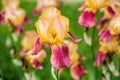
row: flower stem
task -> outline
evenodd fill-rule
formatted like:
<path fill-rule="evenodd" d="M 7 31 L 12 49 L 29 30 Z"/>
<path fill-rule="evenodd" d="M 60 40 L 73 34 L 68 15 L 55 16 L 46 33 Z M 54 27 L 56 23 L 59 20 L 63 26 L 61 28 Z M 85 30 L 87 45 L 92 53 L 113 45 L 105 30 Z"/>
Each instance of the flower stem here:
<path fill-rule="evenodd" d="M 59 72 L 60 71 L 56 70 L 56 74 L 57 80 L 59 80 Z"/>
<path fill-rule="evenodd" d="M 55 69 L 52 65 L 51 70 L 51 72 L 54 79 L 55 80 L 59 80 L 59 70 Z"/>
<path fill-rule="evenodd" d="M 95 34 L 94 36 L 95 32 L 95 27 L 93 27 L 92 35 L 92 39 L 91 43 L 92 45 L 91 46 L 91 50 L 93 63 L 94 63 L 95 59 L 94 48 L 94 38 Z M 97 77 L 97 67 L 94 66 L 94 75 L 95 79 L 93 80 L 98 80 Z"/>

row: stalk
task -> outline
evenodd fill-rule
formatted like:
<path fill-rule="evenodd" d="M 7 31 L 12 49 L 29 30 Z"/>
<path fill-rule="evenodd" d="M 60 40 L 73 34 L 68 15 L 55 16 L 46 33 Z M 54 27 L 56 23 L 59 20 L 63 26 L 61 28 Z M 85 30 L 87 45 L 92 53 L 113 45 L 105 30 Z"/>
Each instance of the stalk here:
<path fill-rule="evenodd" d="M 92 35 L 91 48 L 91 52 L 92 56 L 91 56 L 94 64 L 95 59 L 94 46 L 94 38 L 95 34 L 94 36 L 95 32 L 95 27 L 93 27 Z M 94 77 L 95 79 L 93 80 L 98 80 L 97 77 L 97 67 L 94 66 Z"/>

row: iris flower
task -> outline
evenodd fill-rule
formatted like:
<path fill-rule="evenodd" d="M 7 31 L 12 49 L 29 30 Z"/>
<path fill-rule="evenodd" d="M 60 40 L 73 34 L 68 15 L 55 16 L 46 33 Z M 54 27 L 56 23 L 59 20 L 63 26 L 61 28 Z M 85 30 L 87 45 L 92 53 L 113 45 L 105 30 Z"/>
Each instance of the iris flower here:
<path fill-rule="evenodd" d="M 20 1 L 18 0 L 2 0 L 3 9 L 2 9 L 1 13 L 5 12 L 4 13 L 3 18 L 2 20 L 6 20 L 5 21 L 6 24 L 10 24 L 13 28 L 17 28 L 19 33 L 22 33 L 23 31 L 22 24 L 24 23 L 28 24 L 32 22 L 26 17 L 26 13 L 23 9 L 19 7 Z"/>
<path fill-rule="evenodd" d="M 113 53 L 118 52 L 118 45 L 119 47 L 118 41 L 118 37 L 116 35 L 112 35 L 111 31 L 108 29 L 101 31 L 99 35 L 99 39 L 100 47 L 98 52 L 97 55 L 95 63 L 96 63 L 96 66 L 100 66 L 104 61 L 106 59 L 106 55 L 109 54 Z"/>
<path fill-rule="evenodd" d="M 110 22 L 110 26 L 109 27 L 112 32 L 112 34 L 117 35 L 119 35 L 120 33 L 120 21 L 119 23 L 120 19 L 120 15 L 116 15 Z"/>
<path fill-rule="evenodd" d="M 44 9 L 41 15 L 35 25 L 36 25 L 37 31 L 39 36 L 42 41 L 47 43 L 61 45 L 63 41 L 67 35 L 69 28 L 69 19 L 66 17 L 61 15 L 61 13 L 57 8 L 51 7 L 47 7 L 49 8 Z"/>
<path fill-rule="evenodd" d="M 41 64 L 44 60 L 46 57 L 46 53 L 44 49 L 41 49 L 41 45 L 42 46 L 39 38 L 36 37 L 38 37 L 36 32 L 32 30 L 25 32 L 25 36 L 23 38 L 21 43 L 23 48 L 21 51 L 20 55 L 23 59 L 25 56 L 25 58 L 32 67 L 38 69 L 42 69 L 43 68 Z"/>
<path fill-rule="evenodd" d="M 78 23 L 83 26 L 87 28 L 90 28 L 95 26 L 96 22 L 96 16 L 95 18 L 96 12 L 92 10 L 87 9 L 84 11 L 83 12 L 79 18 L 79 19 Z"/>
<path fill-rule="evenodd" d="M 73 41 L 64 40 L 64 42 L 67 46 L 68 44 L 69 52 L 69 56 L 73 63 L 73 64 L 70 69 L 72 77 L 76 80 L 80 80 L 86 73 L 87 75 L 87 72 L 84 68 L 79 62 L 85 59 L 85 57 L 78 55 L 80 54 L 76 51 L 78 50 L 78 45 L 72 42 Z"/>
<path fill-rule="evenodd" d="M 110 0 L 85 0 L 85 3 L 88 7 L 93 9 L 98 10 L 107 6 L 108 5 L 108 1 Z"/>
<path fill-rule="evenodd" d="M 52 48 L 51 62 L 51 63 L 53 66 L 55 68 L 59 70 L 63 68 L 64 67 L 68 67 L 68 68 L 74 63 L 70 60 L 69 55 L 69 50 L 67 45 L 63 44 L 60 48 L 60 46 L 53 45 Z"/>
<path fill-rule="evenodd" d="M 61 4 L 62 3 L 58 0 L 37 0 L 37 5 L 35 9 L 33 10 L 32 15 L 35 16 L 44 9 L 44 8 L 52 6 L 50 7 L 59 7 Z"/>

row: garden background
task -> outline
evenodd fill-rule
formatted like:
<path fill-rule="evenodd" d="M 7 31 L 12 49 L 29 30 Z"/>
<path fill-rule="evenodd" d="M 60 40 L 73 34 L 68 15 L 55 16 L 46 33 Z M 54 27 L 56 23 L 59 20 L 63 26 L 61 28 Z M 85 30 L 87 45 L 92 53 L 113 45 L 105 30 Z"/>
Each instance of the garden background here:
<path fill-rule="evenodd" d="M 81 13 L 81 12 L 78 11 L 78 8 L 81 6 L 82 2 L 77 0 L 75 0 L 79 2 L 70 2 L 66 0 L 64 4 L 64 1 L 63 4 L 61 8 L 60 8 L 62 15 L 63 15 L 69 18 L 70 22 L 70 32 L 77 37 L 81 37 L 83 40 L 79 43 L 78 44 L 79 48 L 78 51 L 80 54 L 81 55 L 85 56 L 86 58 L 84 61 L 80 62 L 85 68 L 87 71 L 88 69 L 88 74 L 83 77 L 82 80 L 95 80 L 95 78 L 96 76 L 98 80 L 102 80 L 101 67 L 97 68 L 97 73 L 94 73 L 94 63 L 95 57 L 97 53 L 99 47 L 98 36 L 98 31 L 99 30 L 95 29 L 94 39 L 93 37 L 94 45 L 93 43 L 94 49 L 94 54 L 95 54 L 94 58 L 92 57 L 91 50 L 90 46 L 87 45 L 84 40 L 83 37 L 84 28 L 78 24 L 78 19 Z M 20 34 L 20 35 L 17 42 L 14 42 L 11 34 L 12 34 L 11 29 L 9 25 L 1 25 L 0 23 L 0 80 L 25 80 L 24 70 L 22 66 L 16 66 L 18 65 L 14 64 L 13 59 L 14 58 L 16 58 L 21 61 L 21 59 L 19 56 L 20 51 L 22 47 L 21 46 L 20 42 L 22 38 L 24 35 L 24 33 Z M 30 69 L 25 71 L 30 72 L 32 72 L 31 76 L 32 75 L 34 74 L 36 76 L 36 80 L 54 80 L 51 74 L 50 54 L 50 50 L 47 50 L 47 57 L 43 63 L 44 69 L 42 70 L 37 70 L 32 68 L 28 68 Z M 38 19 L 40 15 L 39 13 L 39 15 L 35 17 L 31 16 L 31 13 L 34 8 L 35 8 L 36 4 L 37 3 L 33 0 L 21 0 L 20 6 L 26 11 L 27 15 L 27 17 L 31 19 L 32 20 L 32 24 L 28 25 L 23 25 L 25 30 L 25 31 L 30 30 L 36 30 L 35 25 L 35 23 Z M 70 75 L 70 71 L 68 68 L 64 68 L 64 69 L 60 76 L 60 80 L 73 80 L 71 76 Z M 114 55 L 114 64 L 115 62 L 116 69 L 120 71 L 119 67 L 118 56 L 116 55 Z M 13 57 L 10 55 L 10 51 L 12 47 L 15 47 L 16 49 L 16 55 Z M 8 38 L 12 40 L 12 45 L 8 46 L 6 44 L 6 40 L 7 42 Z M 102 13 L 98 13 L 97 16 L 97 21 L 98 23 L 103 14 Z M 120 80 L 120 78 L 118 77 L 114 77 L 111 73 L 111 80 Z M 92 27 L 89 31 L 90 37 L 92 34 L 93 28 Z M 0 10 L 2 9 L 1 0 L 0 1 Z"/>

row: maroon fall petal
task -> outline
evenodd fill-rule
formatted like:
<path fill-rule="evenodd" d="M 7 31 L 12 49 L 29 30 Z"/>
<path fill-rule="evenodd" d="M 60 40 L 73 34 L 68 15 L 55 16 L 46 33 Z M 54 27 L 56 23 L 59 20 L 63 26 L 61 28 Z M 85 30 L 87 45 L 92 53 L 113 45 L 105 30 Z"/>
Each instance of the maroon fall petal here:
<path fill-rule="evenodd" d="M 101 29 L 103 27 L 106 22 L 108 22 L 109 19 L 105 17 L 103 17 L 98 25 L 98 27 L 96 28 Z"/>
<path fill-rule="evenodd" d="M 84 68 L 83 66 L 79 64 L 75 64 L 71 69 L 71 73 L 72 77 L 76 80 L 80 80 L 84 75 L 88 73 Z"/>
<path fill-rule="evenodd" d="M 24 32 L 23 26 L 20 24 L 17 25 L 18 33 L 19 34 L 20 34 Z"/>
<path fill-rule="evenodd" d="M 100 32 L 99 36 L 99 40 L 103 42 L 105 42 L 111 40 L 112 36 L 110 32 L 110 30 L 106 29 L 107 30 L 102 30 L 104 31 Z"/>
<path fill-rule="evenodd" d="M 33 22 L 31 20 L 26 17 L 24 19 L 24 23 L 27 24 L 31 24 Z"/>
<path fill-rule="evenodd" d="M 105 59 L 106 56 L 104 52 L 102 51 L 98 51 L 97 57 L 96 58 L 95 65 L 98 67 L 102 64 Z"/>
<path fill-rule="evenodd" d="M 72 33 L 68 32 L 68 36 L 72 39 L 73 42 L 77 43 L 81 41 L 82 39 L 81 38 L 77 38 L 72 35 Z"/>
<path fill-rule="evenodd" d="M 95 13 L 91 11 L 86 11 L 88 10 L 84 11 L 80 17 L 79 18 L 78 23 L 83 26 L 87 28 L 89 28 L 94 27 L 96 22 Z"/>
<path fill-rule="evenodd" d="M 61 46 L 63 47 L 56 46 L 53 48 L 52 49 L 51 62 L 51 63 L 53 66 L 54 67 L 59 70 L 60 69 L 64 67 L 69 67 L 73 64 L 69 57 L 69 51 L 67 46 L 65 45 Z"/>
<path fill-rule="evenodd" d="M 5 24 L 6 22 L 4 17 L 5 15 L 5 11 L 1 11 L 3 12 L 0 12 L 0 22 L 1 24 Z"/>
<path fill-rule="evenodd" d="M 109 7 L 108 5 L 107 10 L 110 14 L 113 18 L 115 14 L 115 12 L 110 5 Z"/>
<path fill-rule="evenodd" d="M 33 48 L 32 51 L 32 53 L 33 55 L 38 53 L 41 49 L 41 43 L 40 38 L 37 38 Z"/>
<path fill-rule="evenodd" d="M 37 59 L 34 59 L 33 62 L 34 67 L 37 69 L 42 70 L 43 68 L 43 67 Z"/>

